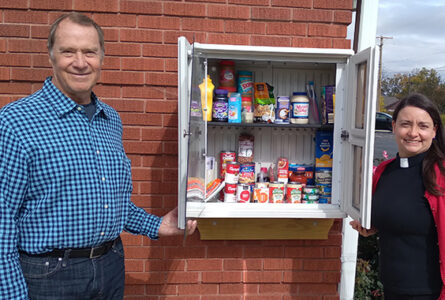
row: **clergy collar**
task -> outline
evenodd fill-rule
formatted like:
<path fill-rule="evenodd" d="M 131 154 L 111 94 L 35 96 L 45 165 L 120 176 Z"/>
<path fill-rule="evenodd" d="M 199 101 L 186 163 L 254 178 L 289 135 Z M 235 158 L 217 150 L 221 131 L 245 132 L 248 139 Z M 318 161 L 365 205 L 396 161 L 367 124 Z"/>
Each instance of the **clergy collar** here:
<path fill-rule="evenodd" d="M 414 156 L 406 158 L 401 158 L 397 152 L 396 160 L 396 164 L 401 168 L 408 168 L 413 167 L 418 164 L 423 162 L 422 161 L 426 154 L 426 152 L 424 152 Z"/>

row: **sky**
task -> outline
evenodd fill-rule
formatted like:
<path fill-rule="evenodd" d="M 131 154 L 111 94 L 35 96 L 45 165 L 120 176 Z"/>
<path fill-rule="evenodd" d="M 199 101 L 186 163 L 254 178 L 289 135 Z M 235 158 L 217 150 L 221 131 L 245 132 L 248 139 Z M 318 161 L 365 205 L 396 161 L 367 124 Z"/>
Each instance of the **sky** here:
<path fill-rule="evenodd" d="M 402 73 L 407 74 L 423 67 L 430 69 L 434 69 L 439 72 L 442 81 L 445 81 L 445 0 L 379 0 L 377 36 L 383 36 L 393 38 L 383 40 L 382 60 L 383 76 L 390 76 L 396 73 Z M 376 39 L 376 45 L 380 45 L 380 39 Z"/>

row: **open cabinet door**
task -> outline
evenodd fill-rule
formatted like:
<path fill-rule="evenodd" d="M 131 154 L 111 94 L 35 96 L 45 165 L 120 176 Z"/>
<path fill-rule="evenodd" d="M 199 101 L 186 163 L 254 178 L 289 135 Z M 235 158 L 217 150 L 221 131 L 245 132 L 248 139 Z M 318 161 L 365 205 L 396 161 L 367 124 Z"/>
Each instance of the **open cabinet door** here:
<path fill-rule="evenodd" d="M 187 201 L 194 201 L 201 202 L 205 196 L 206 178 L 206 132 L 207 128 L 206 123 L 203 119 L 203 113 L 201 109 L 201 94 L 198 86 L 207 75 L 206 59 L 196 53 L 191 45 L 183 36 L 178 39 L 178 75 L 179 79 L 178 90 L 178 122 L 179 120 L 178 149 L 178 227 L 184 230 L 187 217 Z"/>
<path fill-rule="evenodd" d="M 371 224 L 372 175 L 373 167 L 374 137 L 377 89 L 377 72 L 376 49 L 372 48 L 368 48 L 351 57 L 348 64 L 348 80 L 347 101 L 344 126 L 342 130 L 342 143 L 344 148 L 342 160 L 344 164 L 342 180 L 344 193 L 343 198 L 344 210 L 354 219 L 359 221 L 366 228 L 370 228 Z"/>

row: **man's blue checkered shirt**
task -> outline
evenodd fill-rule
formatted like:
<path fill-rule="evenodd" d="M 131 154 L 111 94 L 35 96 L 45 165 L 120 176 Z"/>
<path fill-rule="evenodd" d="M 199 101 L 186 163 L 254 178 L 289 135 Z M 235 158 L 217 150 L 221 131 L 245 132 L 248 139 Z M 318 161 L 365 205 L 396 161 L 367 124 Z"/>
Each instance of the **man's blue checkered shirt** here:
<path fill-rule="evenodd" d="M 122 140 L 122 123 L 116 111 L 93 96 L 97 104 L 96 113 L 90 122 L 87 117 L 82 106 L 78 105 L 58 90 L 51 82 L 50 76 L 45 82 L 43 88 L 32 95 L 9 104 L 0 111 L 0 299 L 27 299 L 27 290 L 19 262 L 18 249 L 32 254 L 50 251 L 54 248 L 74 248 L 94 246 L 117 238 L 123 229 L 131 233 L 146 235 L 153 239 L 157 238 L 161 218 L 148 214 L 142 209 L 135 206 L 130 200 L 132 189 L 130 160 L 125 155 Z"/>

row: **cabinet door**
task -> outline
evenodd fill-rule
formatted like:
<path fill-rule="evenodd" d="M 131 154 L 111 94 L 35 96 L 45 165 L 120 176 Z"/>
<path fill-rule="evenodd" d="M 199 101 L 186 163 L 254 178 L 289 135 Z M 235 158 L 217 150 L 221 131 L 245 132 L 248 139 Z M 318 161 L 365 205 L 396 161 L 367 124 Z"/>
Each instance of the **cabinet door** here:
<path fill-rule="evenodd" d="M 375 119 L 377 88 L 377 71 L 376 50 L 373 48 L 368 48 L 350 58 L 348 65 L 347 98 L 344 106 L 345 112 L 345 121 L 342 131 L 342 143 L 345 147 L 344 148 L 342 160 L 344 162 L 343 175 L 343 188 L 344 210 L 354 219 L 359 220 L 364 227 L 370 228 L 371 222 L 370 216 L 371 212 L 373 156 Z"/>
<path fill-rule="evenodd" d="M 187 201 L 196 201 L 200 202 L 205 197 L 206 177 L 206 143 L 207 129 L 206 122 L 203 120 L 201 106 L 201 94 L 199 89 L 197 88 L 207 74 L 207 67 L 206 60 L 200 53 L 195 51 L 185 38 L 181 37 L 178 41 L 178 77 L 179 81 L 178 88 L 178 115 L 179 113 L 178 155 L 178 227 L 183 229 L 187 220 L 186 209 Z"/>

